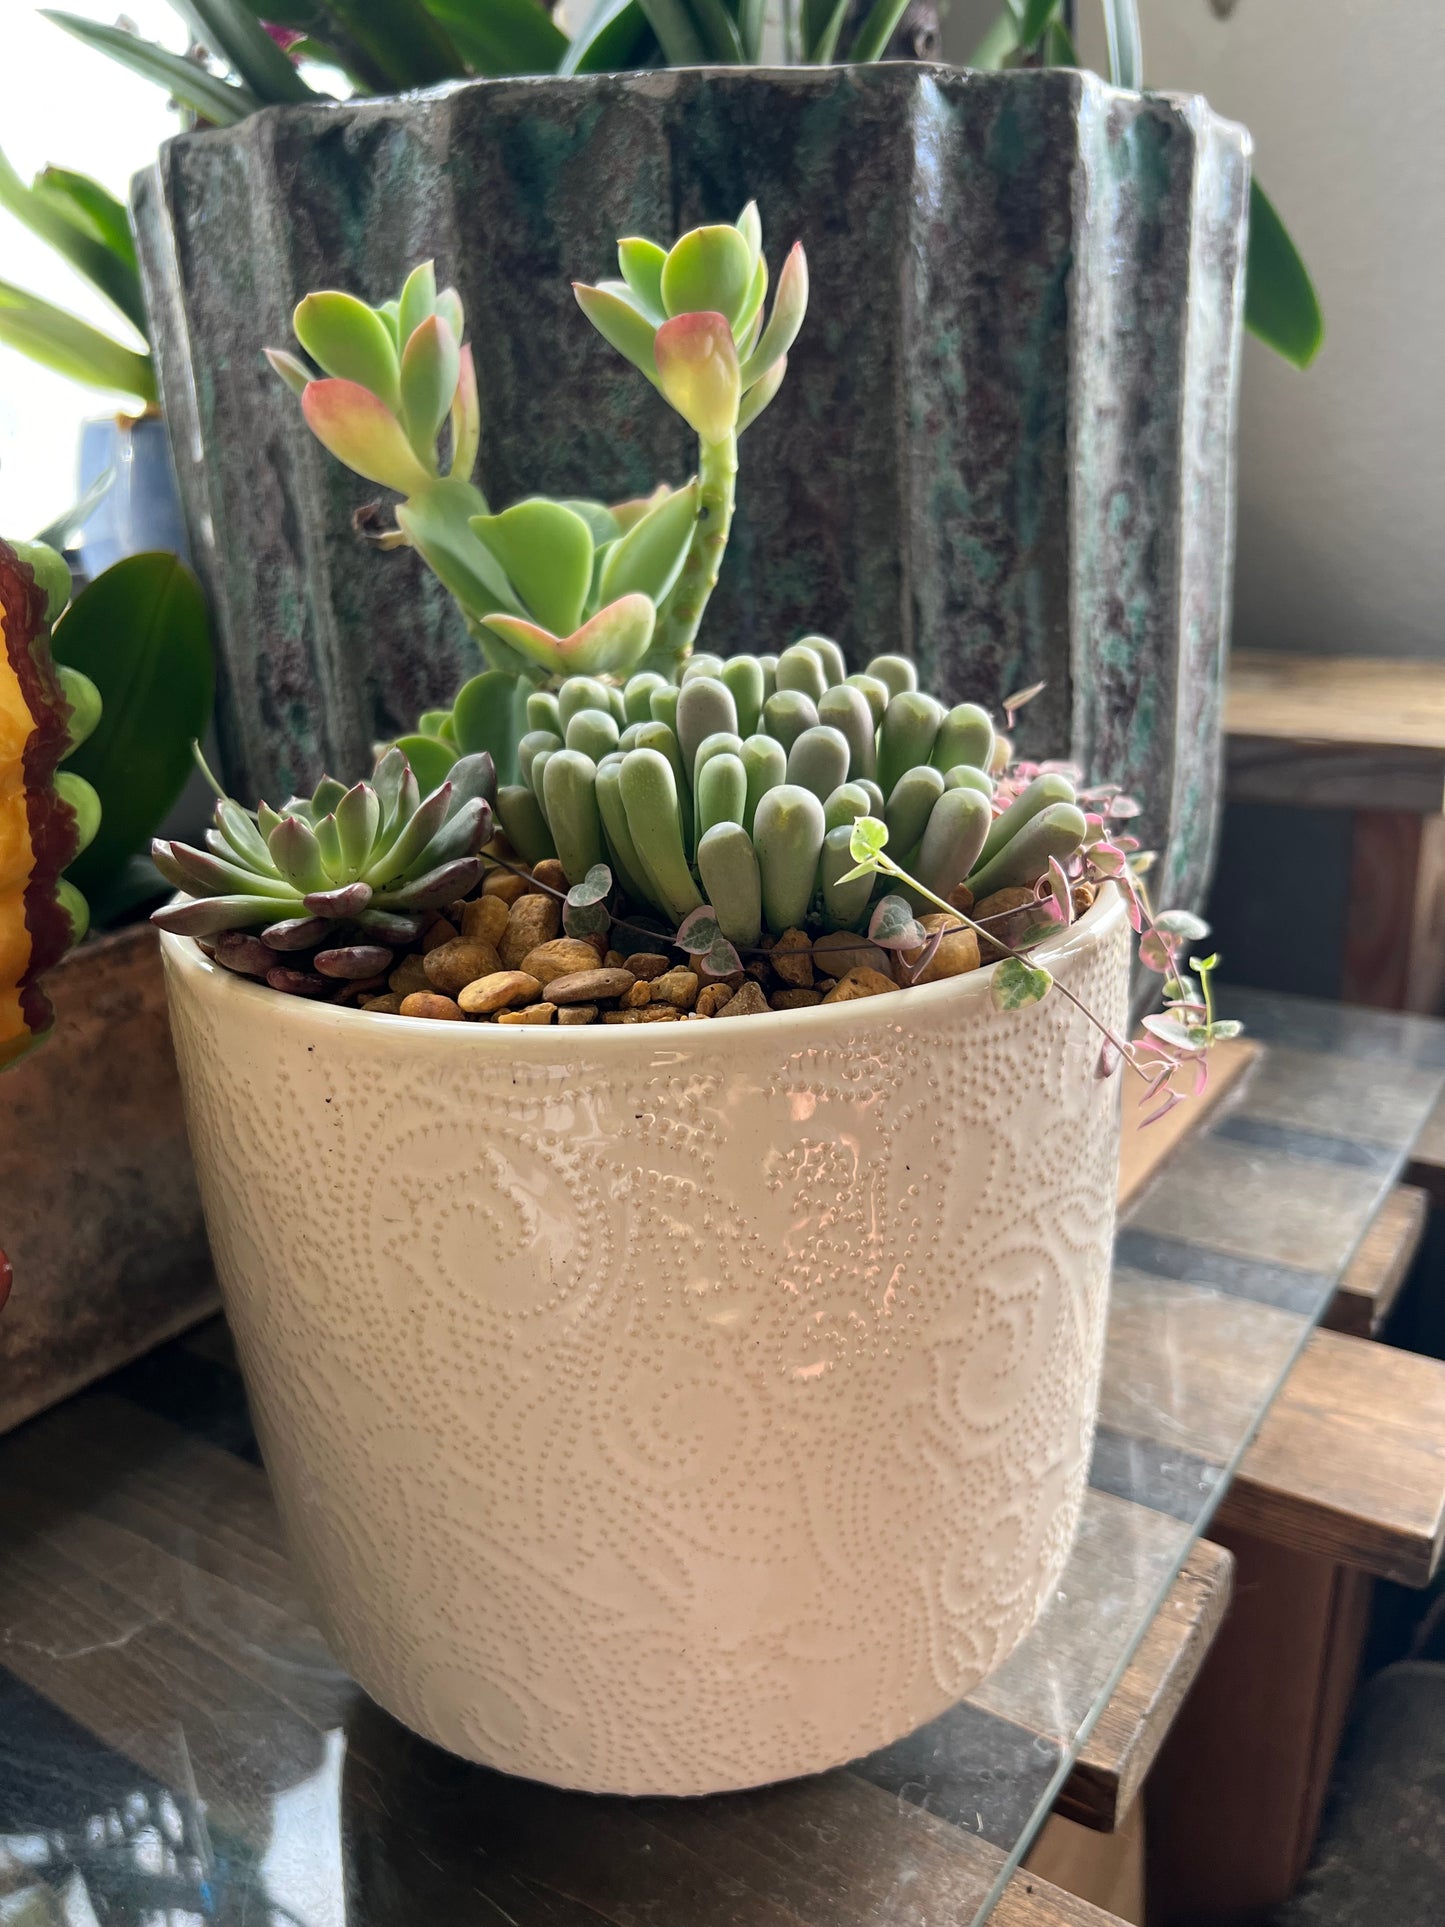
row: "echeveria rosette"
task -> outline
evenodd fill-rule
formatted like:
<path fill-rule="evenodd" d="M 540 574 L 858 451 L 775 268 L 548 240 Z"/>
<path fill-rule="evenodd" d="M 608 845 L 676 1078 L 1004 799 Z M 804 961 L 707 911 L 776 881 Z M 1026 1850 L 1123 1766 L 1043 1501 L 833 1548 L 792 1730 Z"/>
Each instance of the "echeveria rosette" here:
<path fill-rule="evenodd" d="M 49 649 L 49 624 L 69 600 L 70 576 L 61 556 L 38 545 L 0 543 L 0 1069 L 12 1064 L 48 1033 L 54 1016 L 39 980 L 84 933 L 88 919 L 85 901 L 60 872 L 92 840 L 99 823 L 99 802 L 90 784 L 57 766 L 92 730 L 99 718 L 100 700 L 88 678 L 54 664 Z"/>
<path fill-rule="evenodd" d="M 621 279 L 573 286 L 578 303 L 601 335 L 651 380 L 699 438 L 699 511 L 693 539 L 676 583 L 661 606 L 646 668 L 675 669 L 691 650 L 708 598 L 716 584 L 734 510 L 738 436 L 777 395 L 809 298 L 806 259 L 801 242 L 793 244 L 779 277 L 772 313 L 763 323 L 768 280 L 758 210 L 751 202 L 734 225 L 709 225 L 686 232 L 670 249 L 634 236 L 618 243 Z"/>
<path fill-rule="evenodd" d="M 167 931 L 194 936 L 304 924 L 308 940 L 321 941 L 331 925 L 346 925 L 386 940 L 404 940 L 421 929 L 418 915 L 468 895 L 482 877 L 481 850 L 491 838 L 495 775 L 491 757 L 482 753 L 457 760 L 445 781 L 424 796 L 405 755 L 393 745 L 379 760 L 371 781 L 348 787 L 325 777 L 310 798 L 293 798 L 278 812 L 263 803 L 254 813 L 228 798 L 219 799 L 204 850 L 158 839 L 151 846 L 156 867 L 188 900 L 163 907 L 151 919 Z"/>
<path fill-rule="evenodd" d="M 646 504 L 646 529 L 634 529 L 619 510 L 589 501 L 557 502 L 535 496 L 495 515 L 472 478 L 480 439 L 480 400 L 471 348 L 463 342 L 463 310 L 455 290 L 437 291 L 432 263 L 423 263 L 410 274 L 399 298 L 375 309 L 348 293 L 308 294 L 294 313 L 297 338 L 324 375 L 284 351 L 267 350 L 273 368 L 300 396 L 306 422 L 323 446 L 353 471 L 398 493 L 397 527 L 378 538 L 384 546 L 410 545 L 420 553 L 458 602 L 491 669 L 531 683 L 583 669 L 626 673 L 649 647 L 657 602 L 668 593 L 684 561 L 698 512 L 695 483 Z"/>

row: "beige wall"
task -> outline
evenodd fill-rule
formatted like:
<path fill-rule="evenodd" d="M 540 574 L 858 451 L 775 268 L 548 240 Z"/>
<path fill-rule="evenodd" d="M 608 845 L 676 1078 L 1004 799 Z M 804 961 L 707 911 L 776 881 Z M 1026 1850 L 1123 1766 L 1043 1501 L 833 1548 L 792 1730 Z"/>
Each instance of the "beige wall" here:
<path fill-rule="evenodd" d="M 1240 448 L 1240 502 L 1235 639 L 1243 647 L 1445 657 L 1445 0 L 1233 0 L 1140 0 L 1150 85 L 1198 92 L 1253 130 L 1259 176 L 1284 214 L 1315 276 L 1325 314 L 1327 341 L 1311 371 L 1298 374 L 1250 339 L 1245 357 Z M 960 0 L 944 32 L 948 58 L 965 60 L 990 9 Z M 1102 62 L 1097 0 L 1078 0 L 1085 57 Z"/>

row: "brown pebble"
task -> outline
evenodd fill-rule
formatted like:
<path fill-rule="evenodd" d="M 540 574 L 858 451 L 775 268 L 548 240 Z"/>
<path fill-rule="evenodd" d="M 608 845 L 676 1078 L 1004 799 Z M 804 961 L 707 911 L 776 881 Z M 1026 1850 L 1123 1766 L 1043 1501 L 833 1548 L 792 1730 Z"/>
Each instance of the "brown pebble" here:
<path fill-rule="evenodd" d="M 652 984 L 645 981 L 637 981 L 622 997 L 622 1006 L 626 1008 L 639 1009 L 648 1005 L 652 999 Z"/>
<path fill-rule="evenodd" d="M 530 886 L 530 879 L 512 871 L 498 868 L 489 872 L 483 884 L 483 895 L 496 897 L 509 906 L 515 903 Z"/>
<path fill-rule="evenodd" d="M 498 971 L 470 982 L 460 991 L 457 1002 L 468 1016 L 484 1016 L 507 1008 L 532 1002 L 538 998 L 542 987 L 535 977 L 520 971 Z"/>
<path fill-rule="evenodd" d="M 424 959 L 426 975 L 432 988 L 454 997 L 464 988 L 476 980 L 488 977 L 502 969 L 499 955 L 493 944 L 464 938 L 456 938 L 427 953 Z"/>
<path fill-rule="evenodd" d="M 966 883 L 959 883 L 948 894 L 948 901 L 955 909 L 967 914 L 972 913 L 974 905 L 974 893 Z"/>
<path fill-rule="evenodd" d="M 577 1025 L 595 1023 L 598 1017 L 600 1008 L 594 1004 L 581 1004 L 557 1008 L 556 1021 L 558 1025 Z"/>
<path fill-rule="evenodd" d="M 483 895 L 464 903 L 461 913 L 461 935 L 468 940 L 486 942 L 497 948 L 508 924 L 508 906 L 499 896 Z"/>
<path fill-rule="evenodd" d="M 750 979 L 737 990 L 723 1007 L 715 1012 L 715 1020 L 719 1021 L 725 1018 L 767 1013 L 769 1006 L 761 988 L 756 981 Z"/>
<path fill-rule="evenodd" d="M 382 1014 L 401 1014 L 403 998 L 393 991 L 364 1000 L 361 1007 L 365 1010 Z"/>
<path fill-rule="evenodd" d="M 817 1005 L 823 1001 L 823 992 L 813 988 L 794 987 L 773 993 L 769 1001 L 772 1009 L 776 1011 L 783 1011 L 809 1008 Z"/>
<path fill-rule="evenodd" d="M 879 971 L 868 967 L 862 967 L 850 971 L 835 983 L 822 1000 L 825 1005 L 894 992 L 898 987 L 891 978 Z"/>
<path fill-rule="evenodd" d="M 415 1018 L 451 1021 L 463 1021 L 463 1014 L 457 1003 L 451 997 L 428 991 L 412 993 L 402 1000 L 399 1014 Z"/>
<path fill-rule="evenodd" d="M 639 981 L 652 981 L 666 973 L 672 967 L 669 958 L 661 953 L 638 951 L 625 958 L 625 965 Z"/>
<path fill-rule="evenodd" d="M 625 969 L 609 970 L 598 967 L 553 978 L 546 986 L 549 998 L 556 1004 L 592 1003 L 618 998 L 633 987 L 632 973 Z"/>
<path fill-rule="evenodd" d="M 550 1025 L 557 1013 L 555 1004 L 548 1002 L 542 1002 L 526 1008 L 500 1011 L 495 1019 L 498 1024 L 513 1025 Z"/>
<path fill-rule="evenodd" d="M 643 1024 L 681 1021 L 685 1013 L 669 1004 L 663 1003 L 654 1003 L 637 1012 L 638 1020 Z"/>
<path fill-rule="evenodd" d="M 745 977 L 762 986 L 769 988 L 773 987 L 777 981 L 769 957 L 751 958 L 744 966 Z"/>
<path fill-rule="evenodd" d="M 782 933 L 773 946 L 770 955 L 772 967 L 785 984 L 797 988 L 811 988 L 815 979 L 811 959 L 812 942 L 805 930 L 793 928 Z"/>
<path fill-rule="evenodd" d="M 705 985 L 699 993 L 696 1006 L 693 1014 L 702 1017 L 712 1017 L 729 1002 L 734 993 L 732 987 L 725 983 L 719 982 Z"/>
<path fill-rule="evenodd" d="M 651 986 L 652 999 L 656 1002 L 663 1002 L 679 1010 L 690 1010 L 695 1004 L 700 990 L 700 979 L 697 973 L 687 967 L 676 967 L 655 980 Z"/>
<path fill-rule="evenodd" d="M 973 929 L 952 927 L 942 939 L 927 966 L 913 982 L 920 985 L 933 983 L 975 970 L 980 966 L 979 940 Z M 921 924 L 931 935 L 941 929 L 957 925 L 957 919 L 940 912 L 926 914 L 920 918 Z M 918 948 L 902 953 L 903 961 L 911 966 L 922 953 Z"/>
<path fill-rule="evenodd" d="M 529 972 L 544 986 L 555 978 L 598 968 L 596 951 L 586 941 L 561 936 L 539 944 L 522 958 L 519 967 Z"/>
<path fill-rule="evenodd" d="M 567 879 L 561 861 L 555 858 L 539 860 L 532 868 L 532 879 L 534 884 L 548 890 L 556 890 L 565 893 L 568 887 Z"/>
<path fill-rule="evenodd" d="M 502 964 L 507 969 L 518 969 L 531 951 L 557 937 L 561 926 L 560 907 L 554 898 L 543 895 L 526 895 L 518 898 L 511 908 L 507 928 L 498 947 Z"/>
<path fill-rule="evenodd" d="M 870 968 L 882 972 L 888 968 L 887 953 L 859 936 L 842 931 L 823 934 L 817 939 L 813 948 L 813 963 L 816 971 L 826 977 L 838 979 L 858 968 Z"/>
<path fill-rule="evenodd" d="M 980 937 L 981 952 L 984 960 L 996 959 L 1006 953 L 1000 946 L 1018 947 L 1025 937 L 1042 919 L 1032 887 L 1012 886 L 992 893 L 977 903 L 971 913 L 975 921 L 986 926 L 987 934 Z M 991 942 L 989 937 L 997 938 L 998 942 Z"/>
<path fill-rule="evenodd" d="M 459 933 L 446 917 L 438 915 L 424 933 L 421 942 L 421 948 L 424 955 L 444 944 L 455 940 Z"/>
<path fill-rule="evenodd" d="M 636 1024 L 640 1021 L 641 1013 L 634 1010 L 614 1010 L 603 1013 L 602 1020 L 604 1025 Z"/>
<path fill-rule="evenodd" d="M 388 977 L 389 988 L 403 997 L 416 992 L 430 991 L 431 986 L 422 957 L 418 954 L 412 953 L 403 958 Z"/>
<path fill-rule="evenodd" d="M 1072 888 L 1072 902 L 1075 915 L 1082 916 L 1094 903 L 1096 896 L 1096 887 L 1091 881 L 1083 880 L 1074 884 Z"/>
<path fill-rule="evenodd" d="M 614 949 L 608 949 L 602 959 L 603 967 L 612 968 L 626 967 L 626 960 L 622 953 Z"/>

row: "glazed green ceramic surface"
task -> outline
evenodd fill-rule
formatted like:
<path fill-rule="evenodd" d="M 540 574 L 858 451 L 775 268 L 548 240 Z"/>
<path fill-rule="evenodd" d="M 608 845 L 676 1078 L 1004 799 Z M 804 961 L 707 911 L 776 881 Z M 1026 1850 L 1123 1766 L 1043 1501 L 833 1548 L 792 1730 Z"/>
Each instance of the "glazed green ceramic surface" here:
<path fill-rule="evenodd" d="M 413 556 L 369 550 L 351 531 L 351 514 L 375 494 L 314 444 L 260 349 L 289 338 L 292 306 L 309 289 L 337 285 L 378 300 L 424 255 L 465 300 L 484 403 L 480 480 L 495 508 L 531 491 L 622 496 L 690 474 L 694 454 L 682 425 L 576 312 L 569 282 L 611 273 L 611 237 L 731 217 L 755 195 L 772 257 L 799 236 L 811 263 L 812 306 L 781 396 L 742 440 L 738 519 L 701 642 L 719 653 L 777 650 L 808 629 L 836 635 L 855 667 L 882 649 L 909 652 L 940 697 L 990 701 L 1041 678 L 1049 687 L 1020 721 L 1021 754 L 1070 754 L 1148 798 L 1147 836 L 1166 850 L 1164 900 L 1198 900 L 1208 873 L 1216 815 L 1220 684 L 1233 556 L 1232 489 L 1248 168 L 1248 137 L 1195 100 L 1129 95 L 1067 70 L 991 75 L 892 63 L 864 68 L 693 71 L 468 84 L 430 97 L 268 110 L 232 129 L 177 137 L 137 187 L 136 207 L 166 404 L 196 557 L 216 602 L 225 665 L 221 720 L 229 784 L 245 796 L 308 787 L 322 768 L 359 775 L 373 740 L 449 697 L 476 661 L 453 605 Z"/>

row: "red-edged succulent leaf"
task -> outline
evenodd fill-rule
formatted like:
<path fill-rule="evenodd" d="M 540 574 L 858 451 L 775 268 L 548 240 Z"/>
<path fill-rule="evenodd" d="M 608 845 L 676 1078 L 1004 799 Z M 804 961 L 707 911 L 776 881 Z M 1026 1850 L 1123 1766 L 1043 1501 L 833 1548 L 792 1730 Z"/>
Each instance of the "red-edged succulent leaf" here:
<path fill-rule="evenodd" d="M 377 396 L 356 382 L 333 378 L 309 383 L 301 397 L 303 414 L 314 435 L 334 457 L 363 477 L 408 495 L 425 488 L 433 480 L 411 446 L 401 423 Z"/>
<path fill-rule="evenodd" d="M 652 348 L 663 395 L 705 443 L 714 444 L 725 440 L 736 429 L 741 393 L 739 362 L 729 322 L 720 312 L 681 313 L 658 329 Z"/>

